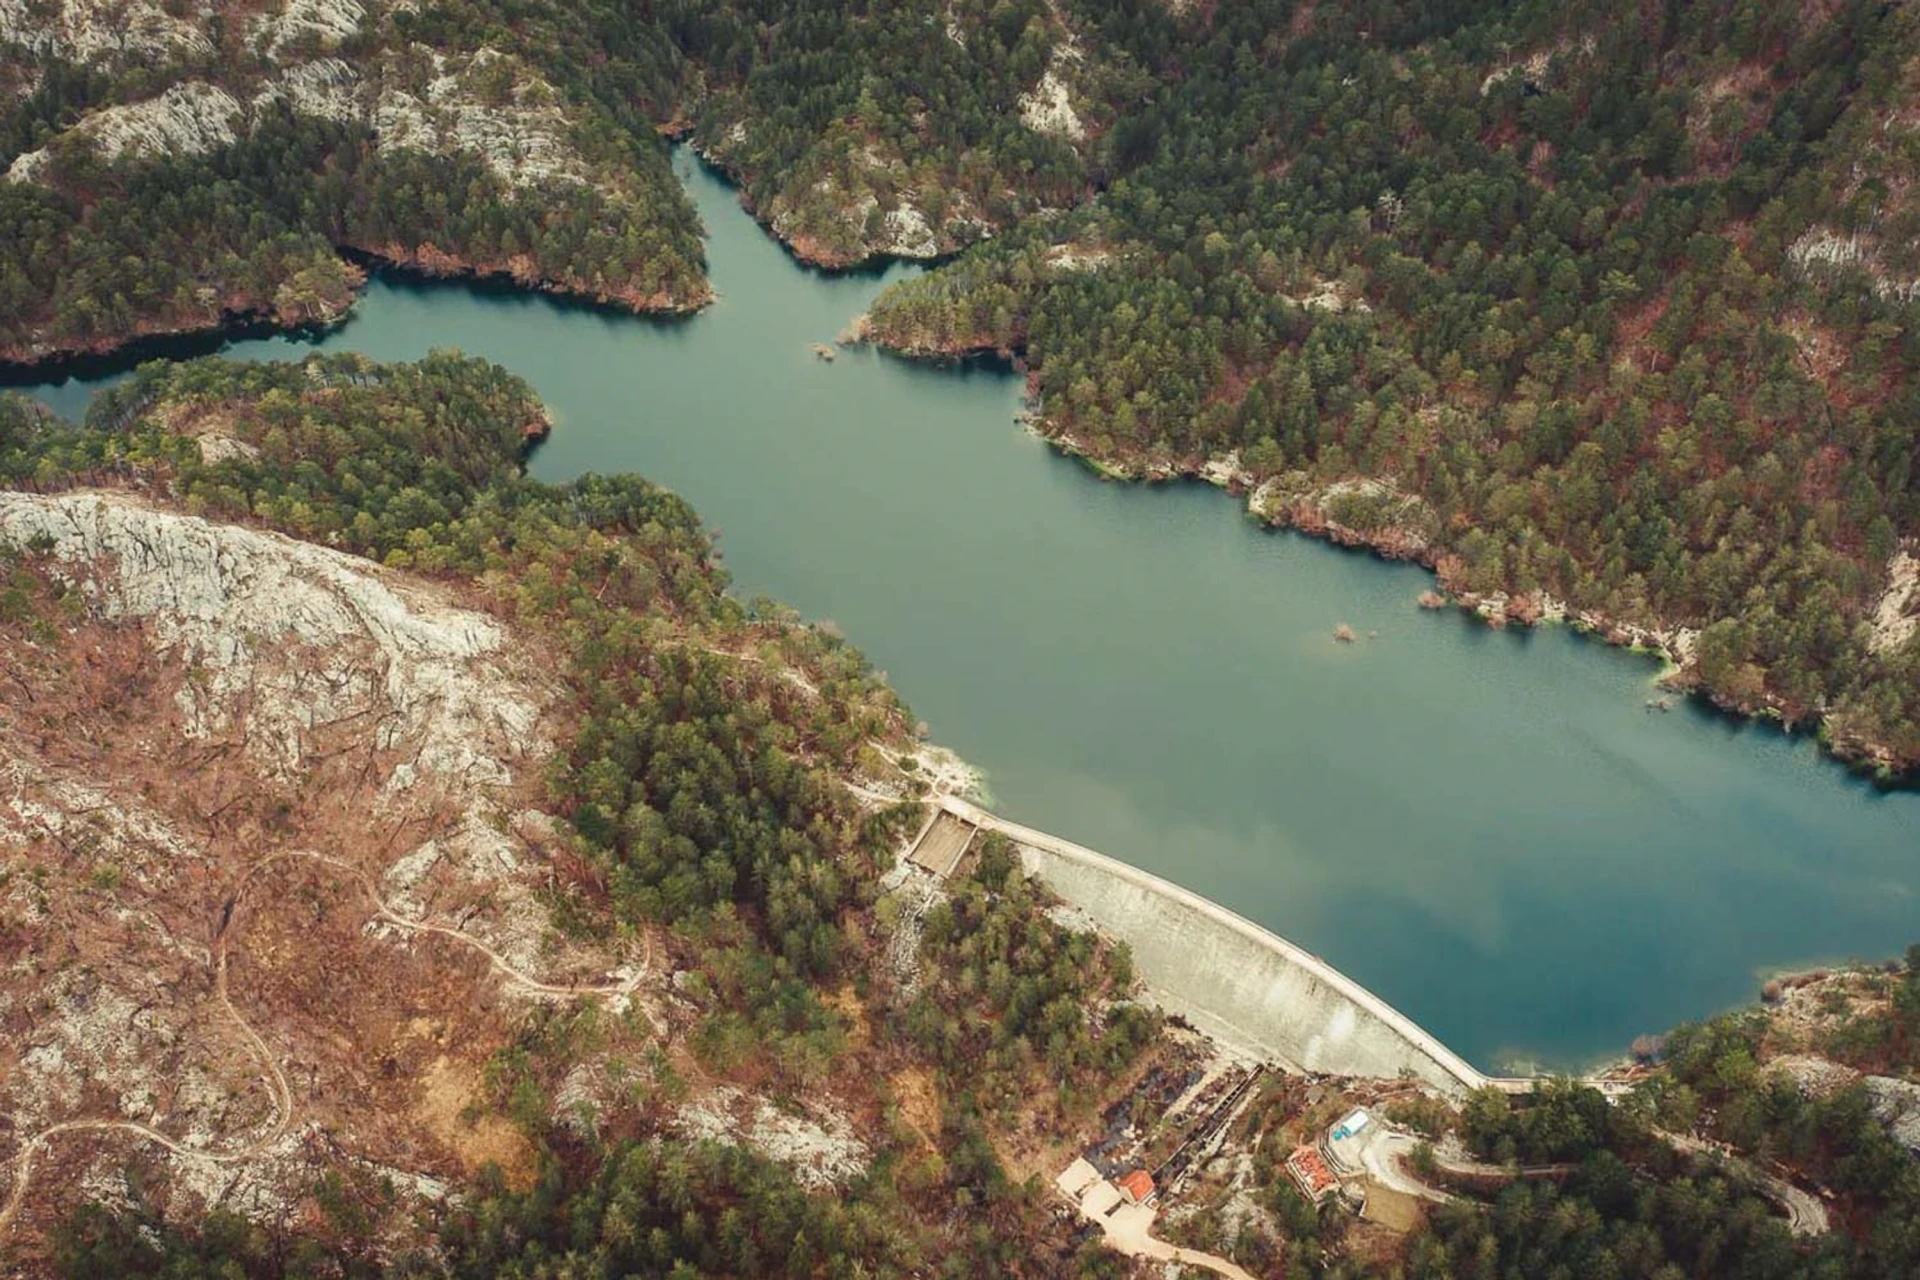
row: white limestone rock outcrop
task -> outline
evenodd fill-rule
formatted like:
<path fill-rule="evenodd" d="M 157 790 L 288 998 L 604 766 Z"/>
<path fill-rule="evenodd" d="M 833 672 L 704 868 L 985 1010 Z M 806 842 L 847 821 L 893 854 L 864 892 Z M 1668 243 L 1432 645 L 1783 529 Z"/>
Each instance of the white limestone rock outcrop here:
<path fill-rule="evenodd" d="M 268 67 L 214 83 L 193 80 L 177 83 L 142 101 L 104 106 L 85 115 L 46 147 L 17 156 L 4 173 L 12 182 L 43 182 L 49 179 L 49 160 L 65 147 L 88 146 L 108 160 L 203 154 L 230 145 L 275 110 L 289 108 L 298 115 L 370 126 L 382 151 L 474 155 L 508 187 L 522 190 L 561 185 L 618 188 L 619 175 L 590 165 L 574 142 L 575 122 L 560 91 L 517 57 L 491 48 L 452 54 L 417 45 L 386 49 L 352 64 L 329 53 L 370 23 L 361 0 L 289 0 L 281 9 L 250 18 L 246 38 Z M 131 25 L 116 44 L 105 33 L 118 30 L 115 5 L 71 0 L 49 18 L 30 0 L 0 0 L 0 38 L 11 36 L 48 57 L 99 62 L 114 54 L 163 65 L 177 53 L 212 53 L 212 46 L 194 23 L 136 5 L 124 7 Z"/>
<path fill-rule="evenodd" d="M 171 15 L 161 4 L 141 0 L 0 0 L 0 41 L 18 43 L 35 56 L 91 65 L 118 59 L 154 60 L 185 54 L 207 54 L 213 51 L 212 41 L 192 21 Z"/>
<path fill-rule="evenodd" d="M 516 188 L 533 188 L 557 182 L 582 185 L 589 181 L 587 167 L 572 142 L 572 126 L 552 85 L 513 62 L 499 72 L 490 70 L 508 59 L 492 50 L 483 48 L 469 59 L 457 60 L 430 53 L 436 73 L 421 96 L 393 86 L 383 89 L 369 116 L 383 149 L 433 152 L 463 151 L 479 158 L 504 182 Z M 504 101 L 476 81 L 504 73 L 511 82 Z"/>
<path fill-rule="evenodd" d="M 255 119 L 277 101 L 284 101 L 298 114 L 344 122 L 361 117 L 365 112 L 362 93 L 363 79 L 357 70 L 339 58 L 323 58 L 288 67 L 256 92 L 249 105 Z"/>
<path fill-rule="evenodd" d="M 1036 86 L 1018 101 L 1022 123 L 1036 132 L 1061 137 L 1071 141 L 1082 141 L 1086 135 L 1085 126 L 1072 106 L 1067 84 L 1050 65 Z"/>
<path fill-rule="evenodd" d="M 236 726 L 244 731 L 249 756 L 268 772 L 289 775 L 299 767 L 308 735 L 332 723 L 371 713 L 377 716 L 376 746 L 409 756 L 388 785 L 400 790 L 427 774 L 462 788 L 502 785 L 511 780 L 506 762 L 531 748 L 540 717 L 539 693 L 504 668 L 505 631 L 493 618 L 434 599 L 421 586 L 400 584 L 369 561 L 273 534 L 148 508 L 126 497 L 81 493 L 49 496 L 0 492 L 0 545 L 41 551 L 108 616 L 144 619 L 157 647 L 186 661 L 190 674 L 176 698 L 188 737 L 204 737 Z"/>
<path fill-rule="evenodd" d="M 1873 1114 L 1888 1130 L 1895 1140 L 1916 1157 L 1920 1157 L 1920 1085 L 1887 1076 L 1867 1076 L 1863 1082 Z"/>
<path fill-rule="evenodd" d="M 1888 586 L 1876 604 L 1870 625 L 1869 650 L 1878 654 L 1894 652 L 1908 643 L 1920 628 L 1920 554 L 1920 543 L 1900 548 L 1890 560 Z"/>
<path fill-rule="evenodd" d="M 811 1191 L 830 1191 L 864 1174 L 871 1154 L 846 1117 L 827 1107 L 815 1104 L 803 1115 L 782 1111 L 764 1099 L 749 1096 L 730 1086 L 720 1086 L 682 1108 L 675 1127 L 688 1138 L 746 1147 L 790 1168 L 798 1182 Z"/>
<path fill-rule="evenodd" d="M 69 143 L 83 141 L 108 160 L 201 154 L 234 143 L 246 114 L 240 103 L 224 89 L 197 80 L 171 86 L 156 98 L 103 108 L 90 114 L 60 137 Z M 6 173 L 9 181 L 35 180 L 43 171 L 47 156 L 44 149 L 17 157 Z"/>
<path fill-rule="evenodd" d="M 287 48 L 305 39 L 322 48 L 331 48 L 359 31 L 367 16 L 364 6 L 357 0 L 289 0 L 278 12 L 254 15 L 249 24 L 249 34 L 255 45 L 269 57 L 277 57 Z"/>

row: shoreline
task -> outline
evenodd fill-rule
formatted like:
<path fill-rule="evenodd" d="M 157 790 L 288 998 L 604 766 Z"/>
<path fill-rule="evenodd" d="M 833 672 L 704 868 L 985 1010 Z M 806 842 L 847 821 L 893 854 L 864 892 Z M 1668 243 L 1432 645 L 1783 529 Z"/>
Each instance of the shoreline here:
<path fill-rule="evenodd" d="M 240 298 L 210 314 L 180 320 L 142 319 L 125 335 L 68 342 L 57 340 L 0 348 L 0 389 L 57 382 L 131 368 L 147 358 L 177 358 L 163 348 L 182 343 L 206 348 L 196 354 L 215 354 L 230 341 L 256 336 L 326 334 L 349 322 L 370 280 L 377 275 L 523 292 L 634 317 L 669 321 L 692 318 L 718 300 L 709 273 L 701 276 L 699 293 L 691 299 L 626 290 L 609 293 L 579 283 L 545 277 L 534 271 L 530 261 L 476 262 L 427 242 L 408 250 L 395 243 L 376 247 L 337 243 L 330 246 L 351 282 L 348 290 L 315 313 L 283 315 L 272 299 Z M 673 148 L 685 147 L 710 174 L 733 190 L 744 212 L 799 267 L 829 277 L 881 276 L 898 263 L 932 268 L 959 256 L 965 247 L 922 258 L 872 250 L 858 258 L 822 257 L 780 234 L 752 205 L 742 178 L 692 140 L 692 127 L 682 122 L 659 130 Z"/>
<path fill-rule="evenodd" d="M 1881 743 L 1830 736 L 1828 719 L 1816 710 L 1796 715 L 1771 694 L 1755 705 L 1723 695 L 1700 680 L 1691 663 L 1698 631 L 1692 627 L 1627 622 L 1597 609 L 1579 608 L 1546 592 L 1464 591 L 1450 582 L 1452 553 L 1435 548 L 1417 535 L 1393 526 L 1370 532 L 1344 525 L 1328 516 L 1322 504 L 1299 498 L 1289 507 L 1266 506 L 1273 482 L 1257 483 L 1231 456 L 1210 458 L 1199 464 L 1168 464 L 1164 469 L 1136 468 L 1096 459 L 1072 437 L 1052 435 L 1036 422 L 1035 433 L 1061 452 L 1088 465 L 1104 478 L 1133 483 L 1201 481 L 1245 500 L 1245 509 L 1264 529 L 1292 531 L 1385 560 L 1411 562 L 1434 574 L 1445 607 L 1469 614 L 1493 630 L 1563 624 L 1588 639 L 1655 658 L 1662 665 L 1656 684 L 1674 695 L 1697 700 L 1709 711 L 1745 722 L 1771 726 L 1790 736 L 1812 736 L 1823 755 L 1882 791 L 1920 790 L 1920 760 L 1902 762 Z"/>
<path fill-rule="evenodd" d="M 1769 692 L 1758 704 L 1734 700 L 1700 681 L 1690 664 L 1697 629 L 1669 624 L 1650 625 L 1617 619 L 1598 609 L 1579 608 L 1546 592 L 1467 592 L 1448 580 L 1458 561 L 1414 531 L 1390 525 L 1375 531 L 1355 529 L 1330 517 L 1321 498 L 1342 486 L 1383 485 L 1377 478 L 1354 477 L 1276 506 L 1276 481 L 1261 481 L 1241 465 L 1238 453 L 1146 461 L 1104 456 L 1053 425 L 1038 408 L 1034 382 L 1029 374 L 1029 408 L 1015 415 L 1024 428 L 1060 455 L 1072 458 L 1105 480 L 1132 483 L 1203 482 L 1242 500 L 1245 511 L 1266 530 L 1285 529 L 1385 560 L 1411 562 L 1434 574 L 1441 598 L 1434 608 L 1450 607 L 1474 616 L 1493 630 L 1567 623 L 1583 637 L 1656 658 L 1662 666 L 1656 684 L 1676 696 L 1696 700 L 1705 710 L 1745 723 L 1768 725 L 1790 736 L 1811 735 L 1823 756 L 1881 792 L 1920 791 L 1920 759 L 1902 760 L 1885 744 L 1834 732 L 1832 722 L 1817 708 L 1797 714 Z M 868 345 L 902 360 L 934 364 L 977 356 L 1006 354 L 985 346 L 930 349 L 897 346 L 876 334 L 869 312 L 850 324 L 842 342 Z"/>
<path fill-rule="evenodd" d="M 370 276 L 365 269 L 344 255 L 338 259 L 353 281 L 349 292 L 322 309 L 285 313 L 271 300 L 236 300 L 209 315 L 184 318 L 141 320 L 128 335 L 95 338 L 64 345 L 54 341 L 0 348 L 0 387 L 16 387 L 86 376 L 78 370 L 116 368 L 141 362 L 143 351 L 184 344 L 204 345 L 210 355 L 238 337 L 275 335 L 326 334 L 349 320 Z M 166 358 L 163 352 L 152 358 Z"/>
<path fill-rule="evenodd" d="M 326 334 L 349 322 L 369 282 L 377 275 L 509 289 L 578 305 L 601 308 L 623 315 L 667 321 L 690 318 L 711 305 L 717 295 L 703 276 L 701 293 L 692 301 L 628 290 L 611 293 L 534 274 L 529 263 L 478 263 L 440 250 L 429 242 L 407 251 L 394 244 L 377 249 L 338 244 L 331 246 L 352 285 L 347 293 L 319 308 L 285 314 L 273 300 L 236 299 L 210 316 L 181 320 L 142 320 L 126 335 L 62 345 L 55 341 L 0 348 L 0 389 L 86 377 L 88 372 L 132 367 L 144 359 L 143 351 L 178 344 L 204 345 L 212 355 L 231 341 L 251 336 Z M 169 358 L 159 350 L 152 358 Z"/>
<path fill-rule="evenodd" d="M 1018 416 L 1036 436 L 1106 479 L 1131 482 L 1202 481 L 1245 499 L 1246 510 L 1265 528 L 1288 528 L 1348 548 L 1417 564 L 1435 574 L 1445 603 L 1473 614 L 1494 629 L 1569 620 L 1577 631 L 1616 647 L 1650 653 L 1663 663 L 1658 685 L 1742 721 L 1770 723 L 1789 734 L 1811 733 L 1823 754 L 1884 792 L 1920 789 L 1920 759 L 1902 760 L 1887 745 L 1835 731 L 1831 720 L 1817 708 L 1797 713 L 1769 692 L 1756 702 L 1737 700 L 1699 681 L 1691 667 L 1693 628 L 1626 622 L 1597 609 L 1577 608 L 1544 592 L 1466 592 L 1450 581 L 1458 560 L 1417 533 L 1390 525 L 1370 532 L 1342 524 L 1328 515 L 1322 499 L 1335 488 L 1382 483 L 1362 476 L 1293 497 L 1289 506 L 1269 506 L 1275 481 L 1261 481 L 1241 466 L 1238 453 L 1143 461 L 1104 457 L 1053 424 L 1036 409 Z M 347 322 L 373 273 L 522 291 L 641 318 L 671 320 L 692 317 L 716 299 L 709 279 L 695 302 L 625 291 L 613 294 L 539 277 L 528 262 L 475 264 L 427 243 L 412 249 L 333 246 L 353 283 L 345 303 L 284 319 L 273 303 L 226 308 L 207 324 L 156 325 L 121 338 L 25 352 L 0 347 L 0 389 L 55 383 L 139 364 L 141 349 L 176 343 L 206 346 L 210 355 L 241 334 L 323 334 Z M 919 259 L 876 253 L 844 266 L 821 262 L 782 235 L 753 209 L 741 180 L 690 138 L 664 133 L 735 193 L 744 212 L 803 269 L 829 275 L 882 274 L 898 261 L 935 266 L 951 254 Z M 1022 364 L 1019 353 L 975 345 L 932 348 L 898 346 L 875 334 L 870 312 L 858 316 L 838 340 L 840 345 L 869 345 L 903 360 L 936 363 L 984 355 Z"/>

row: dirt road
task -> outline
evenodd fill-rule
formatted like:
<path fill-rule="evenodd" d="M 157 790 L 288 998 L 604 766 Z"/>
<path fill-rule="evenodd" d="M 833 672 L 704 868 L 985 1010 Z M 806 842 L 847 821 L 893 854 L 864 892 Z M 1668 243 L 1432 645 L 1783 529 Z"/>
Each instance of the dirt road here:
<path fill-rule="evenodd" d="M 266 1136 L 226 1152 L 188 1147 L 151 1126 L 134 1121 L 107 1118 L 71 1120 L 53 1124 L 24 1139 L 11 1159 L 13 1186 L 0 1210 L 0 1241 L 7 1237 L 23 1202 L 37 1157 L 59 1137 L 81 1133 L 125 1133 L 154 1144 L 181 1159 L 233 1166 L 251 1160 L 280 1142 L 294 1120 L 293 1094 L 276 1057 L 259 1033 L 239 1014 L 230 997 L 228 985 L 229 934 L 223 924 L 214 952 L 216 999 L 264 1067 L 266 1084 L 273 1101 L 274 1121 Z M 375 917 L 401 930 L 447 937 L 486 956 L 492 968 L 513 984 L 544 998 L 630 998 L 651 969 L 650 951 L 618 983 L 588 986 L 553 984 L 520 971 L 489 945 L 457 929 L 404 916 L 382 899 L 371 876 L 344 860 L 307 850 L 284 850 L 268 856 L 247 869 L 230 899 L 240 903 L 256 876 L 270 866 L 293 859 L 320 862 L 354 877 L 375 908 Z M 642 1013 L 659 1032 L 650 1012 L 642 1008 Z"/>

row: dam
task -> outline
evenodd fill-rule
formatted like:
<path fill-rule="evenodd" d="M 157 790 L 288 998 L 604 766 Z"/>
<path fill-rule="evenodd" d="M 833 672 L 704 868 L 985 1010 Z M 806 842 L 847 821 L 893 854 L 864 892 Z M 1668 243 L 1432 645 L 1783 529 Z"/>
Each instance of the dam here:
<path fill-rule="evenodd" d="M 942 879 L 957 867 L 972 829 L 999 832 L 1015 845 L 1023 868 L 1107 936 L 1127 944 L 1150 1003 L 1183 1019 L 1225 1047 L 1298 1071 L 1373 1078 L 1411 1077 L 1452 1098 L 1489 1085 L 1507 1092 L 1526 1092 L 1535 1084 L 1531 1078 L 1488 1077 L 1388 1003 L 1312 953 L 1204 897 L 1149 873 L 1059 837 L 1004 819 L 969 801 L 945 794 L 935 797 L 935 812 L 906 855 L 912 864 Z M 1594 1078 L 1585 1082 L 1612 1096 L 1628 1087 L 1624 1081 Z"/>

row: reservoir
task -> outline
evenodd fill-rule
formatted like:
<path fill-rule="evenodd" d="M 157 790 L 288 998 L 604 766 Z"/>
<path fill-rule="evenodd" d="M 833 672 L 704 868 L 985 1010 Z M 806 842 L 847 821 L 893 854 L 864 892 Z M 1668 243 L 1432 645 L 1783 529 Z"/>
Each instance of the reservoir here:
<path fill-rule="evenodd" d="M 1238 503 L 1201 484 L 1141 486 L 1107 483 L 1018 428 L 1020 380 L 1002 368 L 925 368 L 860 349 L 816 357 L 883 286 L 885 274 L 827 276 L 800 268 L 740 210 L 724 183 L 696 168 L 686 178 L 706 225 L 717 304 L 687 321 L 630 318 L 502 290 L 376 280 L 348 324 L 316 344 L 398 361 L 450 346 L 495 360 L 528 379 L 553 410 L 557 429 L 532 464 L 543 479 L 632 470 L 681 492 L 715 528 L 740 595 L 769 594 L 839 628 L 880 666 L 938 740 L 984 770 L 994 806 L 1011 818 L 1121 858 L 1203 894 L 1325 957 L 1483 1068 L 1578 1067 L 1621 1050 L 1632 1037 L 1752 999 L 1768 970 L 1895 953 L 1920 937 L 1920 794 L 1877 792 L 1818 755 L 1812 742 L 1684 705 L 1649 711 L 1655 664 L 1556 629 L 1500 632 L 1414 604 L 1429 574 L 1252 525 Z M 297 358 L 315 344 L 270 338 L 230 344 L 239 358 Z M 33 392 L 73 416 L 96 383 L 74 381 Z"/>

